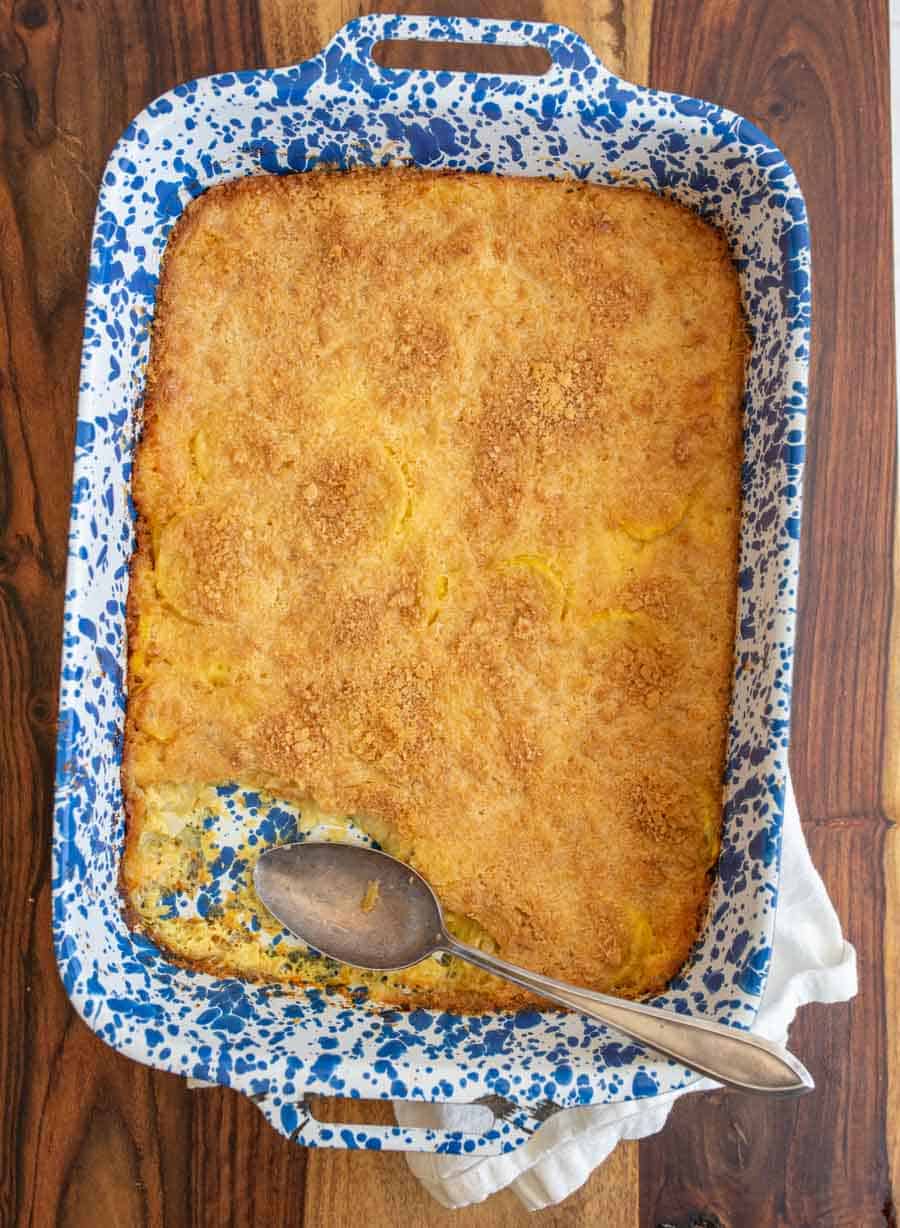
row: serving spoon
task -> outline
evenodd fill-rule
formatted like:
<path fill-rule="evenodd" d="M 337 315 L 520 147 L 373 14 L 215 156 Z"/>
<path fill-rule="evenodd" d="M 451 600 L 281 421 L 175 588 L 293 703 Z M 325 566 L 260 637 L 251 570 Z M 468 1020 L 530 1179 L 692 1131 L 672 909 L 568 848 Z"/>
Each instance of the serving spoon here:
<path fill-rule="evenodd" d="M 460 942 L 447 931 L 438 899 L 427 881 L 407 864 L 372 848 L 333 842 L 305 842 L 274 847 L 261 854 L 255 869 L 255 887 L 262 902 L 288 930 L 322 953 L 345 964 L 370 970 L 393 971 L 407 968 L 438 952 L 451 954 L 542 997 L 602 1023 L 701 1074 L 741 1091 L 785 1097 L 811 1092 L 815 1082 L 802 1064 L 785 1048 L 752 1034 L 707 1020 L 583 989 L 525 970 L 487 952 Z"/>

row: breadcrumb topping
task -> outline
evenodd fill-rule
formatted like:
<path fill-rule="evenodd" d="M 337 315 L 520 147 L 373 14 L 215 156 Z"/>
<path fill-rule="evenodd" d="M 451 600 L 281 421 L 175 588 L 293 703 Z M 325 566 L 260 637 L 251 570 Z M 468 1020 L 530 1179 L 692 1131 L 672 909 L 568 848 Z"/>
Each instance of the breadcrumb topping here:
<path fill-rule="evenodd" d="M 426 876 L 447 908 L 474 921 L 508 959 L 592 988 L 636 996 L 666 983 L 683 963 L 697 930 L 715 857 L 732 659 L 740 501 L 741 405 L 746 344 L 737 277 L 722 235 L 682 207 L 642 191 L 535 180 L 400 170 L 247 178 L 210 191 L 189 206 L 170 238 L 161 279 L 134 493 L 140 524 L 129 599 L 130 665 L 124 776 L 129 814 L 125 890 L 139 894 L 153 869 L 139 851 L 144 792 L 151 786 L 237 781 L 355 817 Z M 405 993 L 403 972 L 388 980 L 383 997 L 453 1009 L 507 1008 L 528 999 L 519 989 L 481 976 Z M 215 971 L 246 975 L 252 966 L 237 938 Z"/>

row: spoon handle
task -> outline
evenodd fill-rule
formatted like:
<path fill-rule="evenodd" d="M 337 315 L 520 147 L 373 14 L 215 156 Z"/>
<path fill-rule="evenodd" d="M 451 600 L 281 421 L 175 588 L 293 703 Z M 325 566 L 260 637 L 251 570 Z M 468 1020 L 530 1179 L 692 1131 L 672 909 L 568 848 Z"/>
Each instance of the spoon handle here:
<path fill-rule="evenodd" d="M 462 942 L 445 933 L 439 942 L 442 949 L 534 993 L 608 1025 L 632 1039 L 720 1083 L 747 1092 L 785 1097 L 812 1091 L 815 1082 L 801 1063 L 782 1046 L 729 1026 L 578 988 L 521 968 Z"/>

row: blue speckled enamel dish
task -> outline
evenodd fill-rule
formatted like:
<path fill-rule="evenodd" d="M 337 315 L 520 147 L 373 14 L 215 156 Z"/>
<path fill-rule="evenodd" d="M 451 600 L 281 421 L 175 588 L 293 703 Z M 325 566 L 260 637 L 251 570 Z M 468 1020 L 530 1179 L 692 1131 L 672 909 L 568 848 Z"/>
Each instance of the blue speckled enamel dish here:
<path fill-rule="evenodd" d="M 400 158 L 433 168 L 462 168 L 493 174 L 571 176 L 598 182 L 641 185 L 686 203 L 723 227 L 733 245 L 754 340 L 745 407 L 742 538 L 733 710 L 724 793 L 724 841 L 706 929 L 682 975 L 662 999 L 680 1011 L 751 1027 L 765 986 L 776 903 L 787 756 L 810 317 L 809 244 L 804 201 L 784 156 L 754 125 L 708 102 L 641 89 L 610 74 L 577 35 L 554 25 L 373 15 L 347 25 L 318 57 L 295 67 L 225 74 L 184 84 L 157 100 L 132 122 L 110 156 L 99 195 L 87 295 L 66 595 L 55 812 L 53 924 L 59 967 L 74 1004 L 92 1028 L 114 1048 L 152 1066 L 236 1087 L 252 1097 L 276 1128 L 303 1144 L 486 1153 L 516 1148 L 557 1108 L 649 1097 L 683 1085 L 691 1074 L 573 1014 L 528 1012 L 467 1018 L 355 1006 L 329 995 L 225 980 L 182 969 L 126 925 L 116 884 L 125 825 L 119 774 L 125 703 L 125 601 L 133 533 L 129 484 L 160 258 L 172 225 L 190 199 L 213 184 L 249 174 L 304 172 L 320 162 L 375 165 Z M 374 43 L 391 37 L 541 45 L 553 62 L 543 77 L 382 70 L 370 56 Z M 402 1128 L 325 1126 L 312 1117 L 307 1097 L 317 1095 L 488 1103 L 498 1116 L 480 1136 Z"/>

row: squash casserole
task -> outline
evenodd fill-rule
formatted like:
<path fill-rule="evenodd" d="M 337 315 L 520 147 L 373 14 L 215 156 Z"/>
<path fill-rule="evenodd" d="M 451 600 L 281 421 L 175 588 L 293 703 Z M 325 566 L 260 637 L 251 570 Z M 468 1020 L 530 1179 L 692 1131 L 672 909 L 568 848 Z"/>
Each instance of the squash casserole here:
<path fill-rule="evenodd" d="M 138 529 L 129 596 L 128 706 L 123 771 L 128 826 L 122 880 L 131 922 L 183 963 L 220 974 L 365 991 L 373 1000 L 471 1012 L 522 1006 L 529 995 L 453 960 L 434 959 L 395 975 L 356 973 L 291 942 L 254 896 L 251 865 L 267 843 L 314 833 L 344 838 L 362 832 L 416 867 L 434 886 L 458 935 L 539 972 L 628 997 L 663 987 L 684 963 L 701 922 L 719 846 L 721 791 L 732 669 L 740 506 L 741 406 L 747 344 L 737 276 L 723 235 L 681 206 L 640 190 L 410 169 L 250 177 L 209 191 L 186 208 L 168 243 L 158 295 L 143 426 L 132 475 Z"/>

